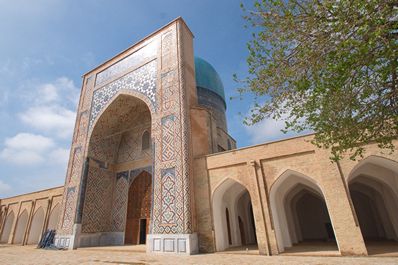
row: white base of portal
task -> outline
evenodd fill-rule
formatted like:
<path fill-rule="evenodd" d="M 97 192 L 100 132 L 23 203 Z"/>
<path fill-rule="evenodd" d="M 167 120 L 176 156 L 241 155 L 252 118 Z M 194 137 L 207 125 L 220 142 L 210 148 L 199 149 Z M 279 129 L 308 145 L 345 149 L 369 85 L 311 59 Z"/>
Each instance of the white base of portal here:
<path fill-rule="evenodd" d="M 54 244 L 56 247 L 63 248 L 67 249 L 72 250 L 77 248 L 79 243 L 79 237 L 81 229 L 81 224 L 74 224 L 73 226 L 73 230 L 72 235 L 56 235 L 54 240 Z"/>
<path fill-rule="evenodd" d="M 168 253 L 173 254 L 181 254 L 190 255 L 198 253 L 198 238 L 196 233 L 192 234 L 149 234 L 147 237 L 147 243 L 146 245 L 147 249 L 147 253 L 155 253 L 153 254 L 159 253 L 164 254 Z"/>

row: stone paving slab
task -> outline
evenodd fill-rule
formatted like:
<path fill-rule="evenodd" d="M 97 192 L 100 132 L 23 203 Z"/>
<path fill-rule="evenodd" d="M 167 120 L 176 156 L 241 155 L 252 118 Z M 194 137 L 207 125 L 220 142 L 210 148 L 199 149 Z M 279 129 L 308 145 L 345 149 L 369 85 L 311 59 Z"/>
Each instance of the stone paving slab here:
<path fill-rule="evenodd" d="M 100 264 L 140 265 L 159 264 L 237 264 L 241 265 L 252 264 L 291 264 L 295 265 L 310 264 L 322 265 L 337 264 L 341 265 L 350 264 L 361 264 L 365 265 L 376 264 L 398 264 L 398 257 L 309 257 L 287 256 L 274 256 L 270 257 L 255 255 L 233 254 L 205 254 L 190 256 L 150 255 L 143 253 L 132 252 L 134 253 L 111 251 L 92 251 L 85 249 L 79 249 L 74 251 L 48 250 L 36 249 L 31 246 L 10 246 L 0 245 L 0 264 L 5 265 L 20 265 L 30 264 L 34 265 L 49 264 L 53 265 L 76 264 L 82 265 L 91 264 L 95 265 Z"/>

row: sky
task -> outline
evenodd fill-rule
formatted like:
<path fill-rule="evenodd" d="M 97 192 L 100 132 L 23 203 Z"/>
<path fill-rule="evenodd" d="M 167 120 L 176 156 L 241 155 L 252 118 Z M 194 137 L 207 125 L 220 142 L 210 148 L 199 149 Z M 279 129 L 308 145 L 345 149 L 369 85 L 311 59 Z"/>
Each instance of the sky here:
<path fill-rule="evenodd" d="M 249 96 L 242 99 L 229 99 L 238 95 L 236 91 L 239 85 L 232 79 L 233 73 L 243 78 L 247 73 L 246 58 L 248 54 L 246 43 L 250 40 L 252 30 L 244 28 L 245 23 L 240 5 L 241 1 L 231 0 L 179 0 L 158 1 L 150 0 L 62 0 L 12 0 L 0 0 L 0 198 L 63 185 L 65 177 L 81 84 L 81 75 L 115 55 L 179 16 L 183 18 L 194 35 L 194 47 L 195 55 L 203 58 L 212 64 L 220 75 L 224 85 L 227 103 L 227 116 L 229 132 L 237 141 L 238 148 L 288 137 L 279 131 L 283 128 L 283 121 L 265 120 L 254 126 L 243 126 L 243 115 L 247 114 L 253 99 Z M 242 2 L 248 7 L 252 6 L 253 2 L 248 0 Z"/>

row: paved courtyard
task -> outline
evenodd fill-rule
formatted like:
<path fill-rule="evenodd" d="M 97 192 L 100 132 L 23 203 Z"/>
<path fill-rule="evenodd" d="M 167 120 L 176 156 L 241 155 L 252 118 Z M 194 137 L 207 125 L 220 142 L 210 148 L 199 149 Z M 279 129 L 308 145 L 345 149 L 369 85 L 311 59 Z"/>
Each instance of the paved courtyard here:
<path fill-rule="evenodd" d="M 121 249 L 109 247 L 110 248 L 93 248 L 79 249 L 75 251 L 47 250 L 36 249 L 32 246 L 20 246 L 0 245 L 0 264 L 5 265 L 10 264 L 14 265 L 25 264 L 39 265 L 44 264 L 108 264 L 134 265 L 157 264 L 260 264 L 323 264 L 337 264 L 341 265 L 348 264 L 398 264 L 398 257 L 315 257 L 293 256 L 274 256 L 270 257 L 246 254 L 223 253 L 188 256 L 150 255 L 145 254 L 142 249 Z"/>

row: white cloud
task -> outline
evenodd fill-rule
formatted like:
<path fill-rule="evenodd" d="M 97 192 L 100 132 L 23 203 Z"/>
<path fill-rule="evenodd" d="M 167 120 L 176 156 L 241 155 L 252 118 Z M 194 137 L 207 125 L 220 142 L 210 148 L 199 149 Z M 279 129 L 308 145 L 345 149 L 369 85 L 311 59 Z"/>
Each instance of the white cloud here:
<path fill-rule="evenodd" d="M 57 163 L 66 167 L 67 163 L 69 159 L 69 154 L 70 150 L 69 149 L 61 148 L 57 148 L 55 149 L 49 153 L 49 157 L 52 161 Z"/>
<path fill-rule="evenodd" d="M 254 144 L 259 144 L 266 141 L 270 141 L 280 139 L 286 137 L 286 136 L 287 135 L 280 131 L 285 128 L 285 121 L 283 120 L 264 119 L 260 122 L 254 125 L 250 126 L 245 126 L 245 130 L 249 135 L 251 139 L 251 143 Z"/>
<path fill-rule="evenodd" d="M 64 105 L 63 103 L 68 103 L 74 107 L 77 105 L 79 94 L 79 89 L 75 85 L 73 81 L 65 77 L 61 77 L 50 83 L 45 83 L 38 86 L 36 95 L 34 95 L 37 104 L 48 103 L 50 102 L 59 104 Z"/>
<path fill-rule="evenodd" d="M 5 147 L 0 153 L 0 158 L 12 163 L 19 164 L 29 164 L 29 165 L 41 163 L 45 160 L 45 152 L 54 147 L 54 143 L 52 139 L 45 137 L 41 135 L 37 135 L 28 133 L 20 133 L 11 138 L 7 138 L 4 143 Z"/>
<path fill-rule="evenodd" d="M 59 97 L 57 90 L 57 87 L 52 84 L 45 84 L 41 86 L 40 86 L 38 90 L 39 96 L 39 100 L 41 100 L 45 102 L 51 102 L 56 101 Z"/>
<path fill-rule="evenodd" d="M 71 137 L 74 127 L 76 113 L 70 110 L 60 106 L 56 105 L 50 106 L 38 106 L 30 108 L 24 112 L 19 114 L 20 119 L 26 124 L 31 126 L 36 129 L 49 133 L 55 133 L 57 137 L 66 138 Z"/>
<path fill-rule="evenodd" d="M 0 197 L 3 197 L 2 194 L 5 194 L 11 191 L 11 186 L 1 180 L 0 181 Z"/>
<path fill-rule="evenodd" d="M 63 138 L 67 138 L 71 137 L 73 132 L 76 114 L 74 110 L 78 102 L 79 91 L 72 80 L 62 76 L 51 83 L 44 83 L 37 86 L 33 93 L 27 96 L 27 103 L 31 105 L 18 115 L 21 121 L 42 133 L 53 134 L 57 137 Z"/>
<path fill-rule="evenodd" d="M 254 125 L 250 126 L 245 126 L 245 130 L 249 135 L 251 139 L 251 144 L 260 144 L 264 142 L 273 141 L 282 139 L 306 134 L 311 133 L 311 131 L 307 130 L 299 133 L 292 131 L 288 131 L 287 133 L 283 133 L 282 130 L 285 129 L 285 121 L 289 118 L 287 113 L 278 120 L 270 119 L 272 118 L 265 119 Z"/>

